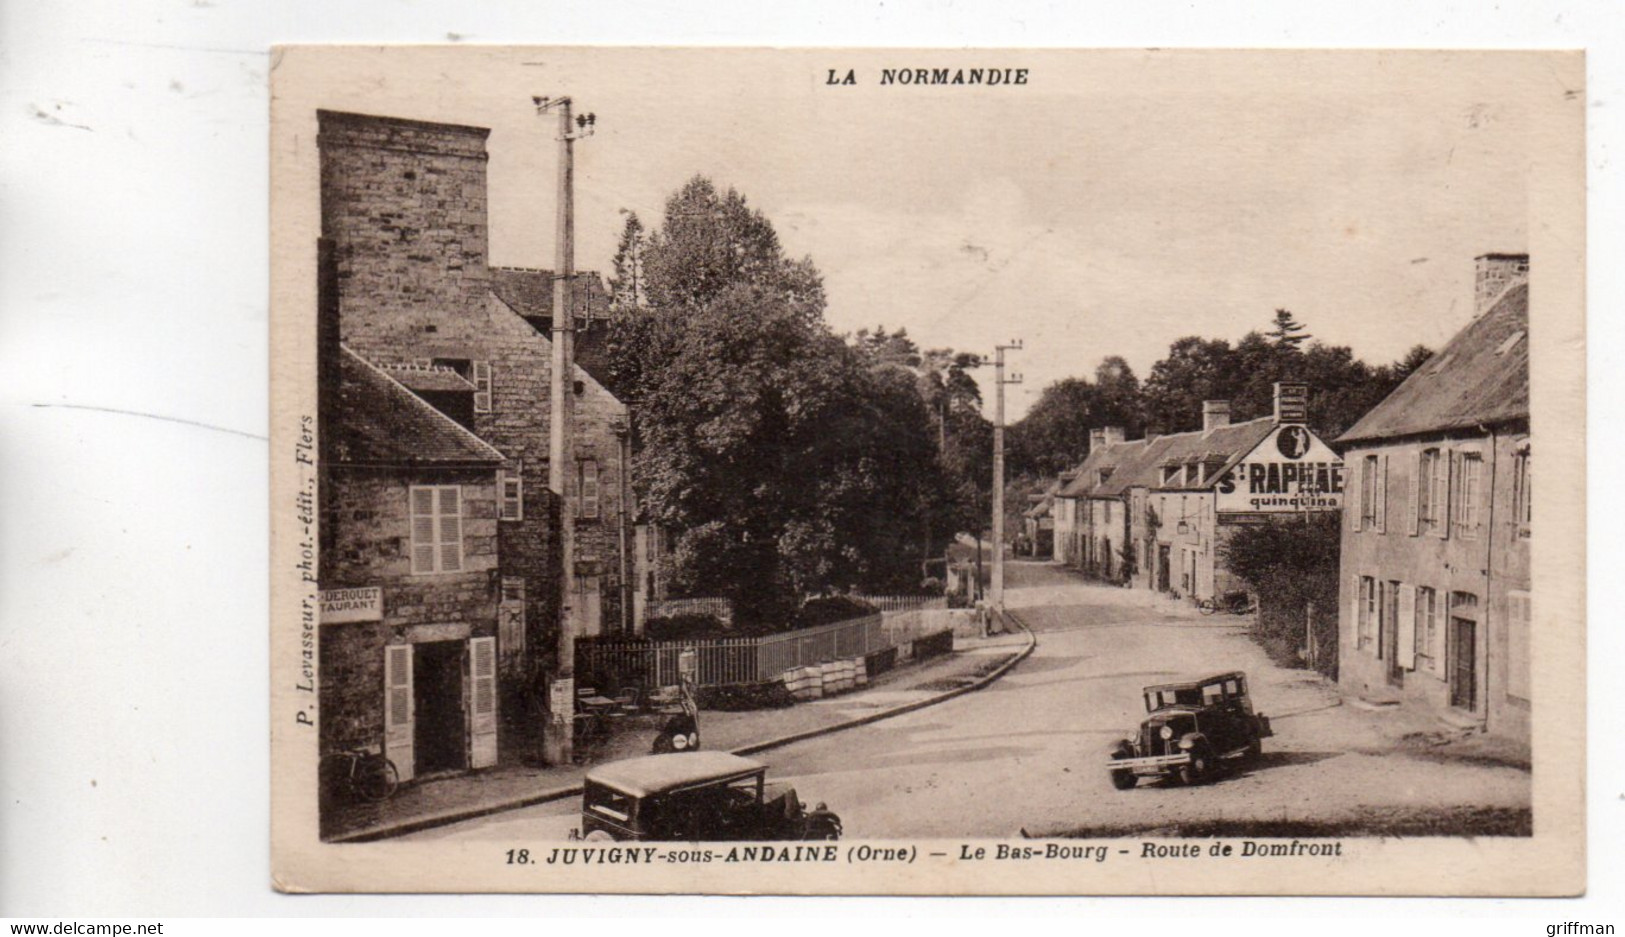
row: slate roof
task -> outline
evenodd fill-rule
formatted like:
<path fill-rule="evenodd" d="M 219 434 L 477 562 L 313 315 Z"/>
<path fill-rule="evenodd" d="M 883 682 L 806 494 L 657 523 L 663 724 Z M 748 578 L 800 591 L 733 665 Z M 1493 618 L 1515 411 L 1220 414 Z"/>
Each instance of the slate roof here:
<path fill-rule="evenodd" d="M 502 453 L 428 404 L 391 376 L 346 347 L 341 347 L 334 424 L 323 431 L 331 434 L 331 453 L 336 462 L 343 464 L 394 465 L 498 465 L 504 460 Z"/>
<path fill-rule="evenodd" d="M 1206 433 L 1195 431 L 1158 436 L 1120 479 L 1116 473 L 1099 494 L 1114 497 L 1121 496 L 1131 486 L 1176 489 L 1203 489 L 1211 487 L 1226 470 L 1244 457 L 1269 435 L 1276 425 L 1272 415 L 1240 423 L 1233 423 Z M 1218 466 L 1207 474 L 1208 482 L 1194 486 L 1161 484 L 1161 467 L 1170 464 L 1183 465 L 1193 460 Z"/>
<path fill-rule="evenodd" d="M 476 390 L 475 385 L 450 367 L 403 364 L 391 364 L 377 366 L 395 380 L 414 392 L 440 392 L 449 391 L 472 392 Z"/>
<path fill-rule="evenodd" d="M 1096 447 L 1076 470 L 1076 477 L 1058 491 L 1057 497 L 1076 498 L 1120 498 L 1132 487 L 1161 488 L 1161 467 L 1165 464 L 1184 464 L 1190 460 L 1222 466 L 1208 472 L 1209 481 L 1193 488 L 1210 488 L 1224 471 L 1244 457 L 1266 437 L 1276 425 L 1272 417 L 1262 417 L 1251 421 L 1230 424 L 1207 433 L 1199 431 L 1162 435 L 1150 440 L 1141 439 Z M 1109 467 L 1113 470 L 1105 482 L 1097 482 L 1098 470 Z M 1181 484 L 1167 488 L 1186 488 Z"/>
<path fill-rule="evenodd" d="M 610 296 L 601 277 L 594 271 L 578 271 L 576 289 L 572 291 L 572 304 L 577 318 L 574 348 L 574 362 L 607 388 L 607 320 L 610 314 Z M 493 267 L 491 285 L 493 293 L 540 332 L 547 334 L 551 331 L 553 276 L 552 270 L 506 267 Z"/>
<path fill-rule="evenodd" d="M 1510 286 L 1487 312 L 1477 317 L 1337 440 L 1340 444 L 1463 429 L 1529 419 L 1528 283 Z"/>

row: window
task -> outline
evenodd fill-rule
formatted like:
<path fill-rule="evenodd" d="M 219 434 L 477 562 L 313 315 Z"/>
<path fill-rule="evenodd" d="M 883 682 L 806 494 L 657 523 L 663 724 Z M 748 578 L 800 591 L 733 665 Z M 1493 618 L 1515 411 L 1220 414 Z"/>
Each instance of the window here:
<path fill-rule="evenodd" d="M 1481 492 L 1483 463 L 1482 454 L 1475 452 L 1464 452 L 1460 454 L 1458 470 L 1455 474 L 1451 522 L 1456 534 L 1464 539 L 1475 539 L 1479 523 L 1479 508 Z"/>
<path fill-rule="evenodd" d="M 1509 630 L 1507 695 L 1527 701 L 1531 699 L 1530 687 L 1531 683 L 1530 636 L 1531 616 L 1530 593 L 1523 591 L 1508 592 L 1508 614 Z"/>
<path fill-rule="evenodd" d="M 1180 465 L 1164 465 L 1162 468 L 1162 482 L 1163 486 L 1167 487 L 1175 485 L 1178 480 L 1181 470 Z"/>
<path fill-rule="evenodd" d="M 1422 664 L 1417 668 L 1438 674 L 1442 673 L 1443 661 L 1443 632 L 1439 625 L 1440 611 L 1437 592 L 1432 587 L 1418 586 L 1416 591 L 1415 608 L 1415 655 Z"/>
<path fill-rule="evenodd" d="M 434 366 L 448 367 L 476 386 L 473 396 L 473 408 L 476 413 L 492 413 L 492 376 L 493 370 L 489 362 L 458 358 L 436 358 L 431 360 Z"/>
<path fill-rule="evenodd" d="M 1375 644 L 1375 630 L 1377 615 L 1377 607 L 1376 582 L 1373 577 L 1361 576 L 1358 581 L 1355 610 L 1357 643 L 1358 647 L 1364 648 Z"/>
<path fill-rule="evenodd" d="M 1448 517 L 1446 510 L 1448 504 L 1449 468 L 1448 452 L 1437 448 L 1422 451 L 1418 464 L 1417 495 L 1417 516 L 1420 533 L 1443 533 Z"/>
<path fill-rule="evenodd" d="M 583 459 L 578 462 L 578 517 L 587 518 L 596 518 L 600 516 L 599 468 L 596 459 Z"/>
<path fill-rule="evenodd" d="M 411 550 L 411 569 L 414 574 L 440 573 L 461 571 L 463 567 L 460 488 L 456 486 L 412 486 L 409 491 Z"/>
<path fill-rule="evenodd" d="M 1379 455 L 1365 455 L 1361 462 L 1360 489 L 1360 500 L 1359 507 L 1361 526 L 1376 529 L 1378 521 L 1378 489 Z"/>
<path fill-rule="evenodd" d="M 516 462 L 512 468 L 503 468 L 499 474 L 500 520 L 513 521 L 523 520 L 523 500 L 522 463 Z"/>
<path fill-rule="evenodd" d="M 1514 464 L 1514 489 L 1513 522 L 1516 527 L 1518 538 L 1529 538 L 1531 534 L 1531 499 L 1530 450 L 1526 444 L 1516 454 Z"/>

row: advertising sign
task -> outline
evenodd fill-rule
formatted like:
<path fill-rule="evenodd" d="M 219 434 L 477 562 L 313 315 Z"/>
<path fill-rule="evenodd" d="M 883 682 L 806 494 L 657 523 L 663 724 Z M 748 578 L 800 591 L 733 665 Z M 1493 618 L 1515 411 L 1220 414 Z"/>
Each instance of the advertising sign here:
<path fill-rule="evenodd" d="M 1345 481 L 1344 466 L 1340 457 L 1303 425 L 1286 424 L 1278 427 L 1221 478 L 1217 485 L 1217 510 L 1221 515 L 1229 513 L 1295 513 L 1341 509 Z"/>
<path fill-rule="evenodd" d="M 328 624 L 382 620 L 382 591 L 380 587 L 360 587 L 322 590 L 320 594 L 321 623 Z"/>

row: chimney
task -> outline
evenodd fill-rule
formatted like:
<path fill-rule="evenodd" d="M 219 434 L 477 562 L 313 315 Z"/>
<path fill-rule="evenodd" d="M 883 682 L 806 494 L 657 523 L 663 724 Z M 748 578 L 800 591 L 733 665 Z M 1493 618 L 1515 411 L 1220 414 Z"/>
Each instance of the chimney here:
<path fill-rule="evenodd" d="M 1104 444 L 1109 446 L 1119 444 L 1124 442 L 1126 437 L 1124 427 L 1107 427 L 1102 430 Z"/>
<path fill-rule="evenodd" d="M 1475 318 L 1488 310 L 1506 289 L 1528 279 L 1529 263 L 1529 254 L 1488 253 L 1475 257 Z"/>
<path fill-rule="evenodd" d="M 1275 382 L 1274 386 L 1274 416 L 1276 424 L 1307 424 L 1307 408 L 1308 384 L 1300 382 Z"/>
<path fill-rule="evenodd" d="M 1105 430 L 1101 428 L 1091 428 L 1089 432 L 1090 449 L 1091 453 L 1105 445 Z"/>
<path fill-rule="evenodd" d="M 1215 430 L 1229 425 L 1231 421 L 1231 405 L 1229 400 L 1205 400 L 1203 404 L 1203 432 L 1205 436 Z"/>

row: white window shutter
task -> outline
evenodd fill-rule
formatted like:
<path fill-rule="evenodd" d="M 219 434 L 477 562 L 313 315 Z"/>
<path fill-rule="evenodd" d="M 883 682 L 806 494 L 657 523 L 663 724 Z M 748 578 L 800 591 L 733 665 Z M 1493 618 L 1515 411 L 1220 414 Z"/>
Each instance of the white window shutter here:
<path fill-rule="evenodd" d="M 455 486 L 439 487 L 439 535 L 438 539 L 441 555 L 440 570 L 448 572 L 462 570 L 462 538 L 460 489 Z"/>
<path fill-rule="evenodd" d="M 1363 645 L 1364 637 L 1364 632 L 1360 615 L 1363 608 L 1362 581 L 1361 577 L 1357 575 L 1352 578 L 1352 600 L 1350 607 L 1349 629 L 1355 638 L 1353 645 L 1357 648 Z"/>
<path fill-rule="evenodd" d="M 1388 454 L 1381 454 L 1378 459 L 1376 484 L 1377 490 L 1375 501 L 1375 527 L 1378 532 L 1386 532 L 1388 501 L 1388 481 L 1389 459 Z"/>
<path fill-rule="evenodd" d="M 1426 483 L 1422 477 L 1423 461 L 1422 450 L 1417 450 L 1413 463 L 1408 510 L 1408 532 L 1410 536 L 1417 536 L 1420 531 L 1420 510 L 1422 485 Z"/>
<path fill-rule="evenodd" d="M 1440 539 L 1449 539 L 1453 518 L 1453 490 L 1456 457 L 1455 451 L 1441 448 L 1438 453 L 1444 467 L 1443 476 L 1442 495 L 1437 506 L 1437 515 L 1440 519 L 1439 532 Z"/>
<path fill-rule="evenodd" d="M 413 650 L 410 644 L 385 646 L 384 754 L 395 764 L 400 781 L 413 780 L 415 759 L 414 744 L 414 696 L 412 676 Z"/>
<path fill-rule="evenodd" d="M 496 639 L 491 636 L 469 639 L 471 663 L 470 767 L 475 768 L 491 767 L 497 763 L 497 694 Z"/>
<path fill-rule="evenodd" d="M 1349 475 L 1349 482 L 1346 498 L 1347 505 L 1345 509 L 1352 517 L 1352 531 L 1357 532 L 1363 531 L 1363 521 L 1364 505 L 1363 501 L 1364 467 L 1365 463 L 1363 455 L 1353 464 L 1353 470 Z"/>
<path fill-rule="evenodd" d="M 415 487 L 410 490 L 410 515 L 411 569 L 413 573 L 428 573 L 434 571 L 436 542 L 435 535 L 434 502 L 435 490 L 429 487 Z"/>
<path fill-rule="evenodd" d="M 1416 617 L 1415 612 L 1415 586 L 1401 583 L 1398 592 L 1398 654 L 1397 659 L 1400 666 L 1407 670 L 1415 670 Z"/>
<path fill-rule="evenodd" d="M 474 361 L 472 367 L 475 388 L 474 401 L 474 410 L 478 413 L 488 413 L 492 411 L 492 368 L 488 361 Z"/>

